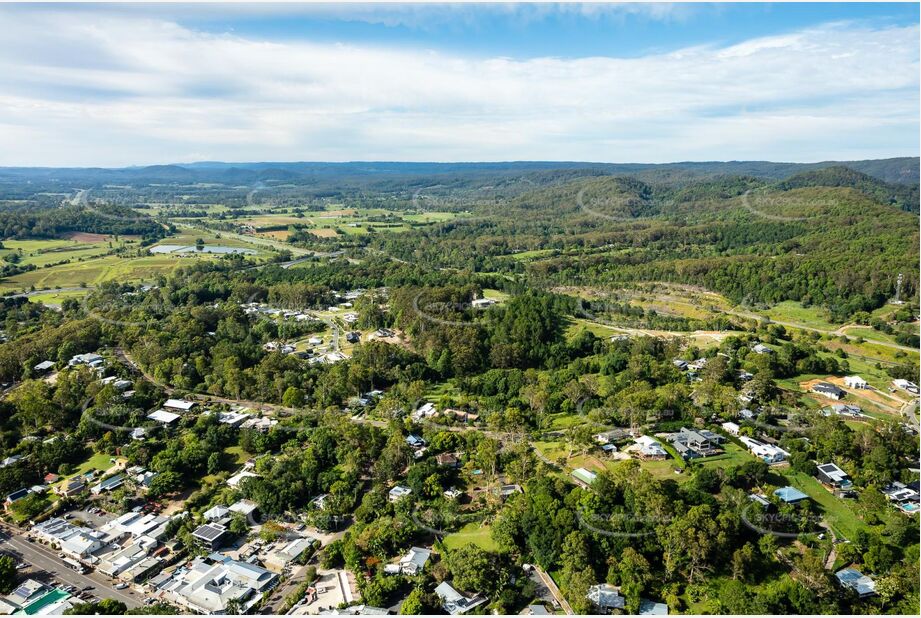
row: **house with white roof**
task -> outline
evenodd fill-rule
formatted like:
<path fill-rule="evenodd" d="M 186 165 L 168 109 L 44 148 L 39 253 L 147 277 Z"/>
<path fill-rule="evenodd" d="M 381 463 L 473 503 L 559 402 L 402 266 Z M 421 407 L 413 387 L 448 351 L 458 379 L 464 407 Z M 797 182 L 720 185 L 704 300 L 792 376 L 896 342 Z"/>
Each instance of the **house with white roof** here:
<path fill-rule="evenodd" d="M 412 489 L 408 487 L 400 485 L 397 485 L 390 490 L 388 496 L 390 502 L 396 502 L 408 496 L 412 493 Z"/>
<path fill-rule="evenodd" d="M 431 555 L 431 550 L 413 546 L 408 553 L 400 559 L 399 564 L 400 571 L 404 574 L 409 575 L 416 575 L 422 572 Z"/>
<path fill-rule="evenodd" d="M 165 425 L 169 425 L 180 419 L 180 415 L 161 409 L 159 409 L 147 415 L 147 418 Z"/>
<path fill-rule="evenodd" d="M 163 404 L 163 408 L 170 410 L 181 412 L 187 412 L 197 405 L 197 402 L 180 399 L 174 399 L 170 398 Z"/>
<path fill-rule="evenodd" d="M 603 613 L 609 613 L 613 610 L 617 609 L 621 610 L 624 609 L 626 600 L 620 593 L 620 588 L 606 583 L 602 583 L 590 587 L 586 598 L 599 610 Z"/>
<path fill-rule="evenodd" d="M 447 581 L 444 581 L 436 587 L 434 592 L 438 596 L 442 603 L 442 607 L 449 615 L 461 615 L 485 603 L 487 599 L 479 595 L 467 596 L 459 592 Z"/>
<path fill-rule="evenodd" d="M 770 464 L 779 463 L 785 460 L 790 454 L 778 447 L 755 440 L 746 436 L 740 436 L 739 439 L 748 449 L 752 454 Z"/>
<path fill-rule="evenodd" d="M 868 388 L 868 384 L 866 380 L 859 376 L 848 376 L 844 378 L 844 383 L 848 388 L 859 389 L 864 389 Z"/>
<path fill-rule="evenodd" d="M 227 559 L 222 562 L 211 565 L 199 560 L 193 563 L 191 567 L 175 574 L 172 579 L 162 583 L 161 587 L 167 591 L 169 599 L 196 613 L 209 615 L 218 614 L 225 614 L 228 606 L 232 601 L 239 604 L 241 613 L 245 613 L 261 600 L 261 594 L 275 586 L 279 576 L 257 565 Z"/>

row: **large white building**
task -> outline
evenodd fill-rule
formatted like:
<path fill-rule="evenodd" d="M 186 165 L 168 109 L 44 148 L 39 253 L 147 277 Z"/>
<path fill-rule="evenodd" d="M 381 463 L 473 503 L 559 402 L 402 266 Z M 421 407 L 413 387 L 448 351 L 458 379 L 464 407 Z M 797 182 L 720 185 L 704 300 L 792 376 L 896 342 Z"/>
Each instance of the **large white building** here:
<path fill-rule="evenodd" d="M 768 463 L 778 463 L 784 461 L 790 454 L 776 446 L 763 443 L 757 440 L 744 436 L 740 436 L 739 440 L 745 444 L 752 454 Z"/>
<path fill-rule="evenodd" d="M 196 613 L 209 615 L 227 613 L 228 605 L 238 605 L 238 613 L 243 614 L 260 600 L 262 593 L 274 587 L 278 580 L 278 575 L 256 565 L 229 559 L 213 564 L 197 558 L 190 567 L 180 569 L 168 579 L 158 582 L 157 586 L 167 598 Z"/>

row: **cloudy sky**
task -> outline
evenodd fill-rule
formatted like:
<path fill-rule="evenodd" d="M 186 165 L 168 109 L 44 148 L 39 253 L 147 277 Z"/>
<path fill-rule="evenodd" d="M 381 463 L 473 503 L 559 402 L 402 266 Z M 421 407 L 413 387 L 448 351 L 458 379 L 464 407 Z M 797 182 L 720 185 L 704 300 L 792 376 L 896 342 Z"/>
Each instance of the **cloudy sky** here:
<path fill-rule="evenodd" d="M 201 161 L 332 161 L 365 160 L 420 161 L 560 160 L 627 162 L 754 159 L 807 161 L 919 155 L 919 9 L 917 4 L 553 5 L 258 5 L 235 4 L 69 5 L 0 5 L 0 166 L 114 166 Z"/>

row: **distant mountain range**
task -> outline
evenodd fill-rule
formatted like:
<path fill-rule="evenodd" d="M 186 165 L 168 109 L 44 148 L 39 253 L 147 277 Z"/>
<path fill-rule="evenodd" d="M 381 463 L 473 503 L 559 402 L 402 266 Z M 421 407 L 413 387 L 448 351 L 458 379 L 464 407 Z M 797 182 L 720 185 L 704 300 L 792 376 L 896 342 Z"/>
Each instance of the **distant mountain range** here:
<path fill-rule="evenodd" d="M 571 170 L 597 174 L 638 176 L 648 181 L 680 182 L 703 177 L 728 176 L 746 176 L 765 179 L 782 180 L 798 174 L 832 168 L 846 168 L 890 184 L 919 184 L 919 157 L 903 157 L 887 159 L 854 161 L 829 161 L 814 163 L 791 163 L 762 161 L 684 162 L 653 164 L 534 161 L 452 163 L 422 162 L 354 162 L 334 163 L 312 162 L 261 162 L 239 163 L 210 162 L 118 168 L 74 168 L 0 167 L 0 181 L 36 180 L 58 182 L 91 183 L 196 183 L 209 182 L 236 185 L 263 182 L 309 184 L 340 178 L 372 180 L 376 178 L 451 176 L 490 177 L 517 176 L 530 173 Z"/>

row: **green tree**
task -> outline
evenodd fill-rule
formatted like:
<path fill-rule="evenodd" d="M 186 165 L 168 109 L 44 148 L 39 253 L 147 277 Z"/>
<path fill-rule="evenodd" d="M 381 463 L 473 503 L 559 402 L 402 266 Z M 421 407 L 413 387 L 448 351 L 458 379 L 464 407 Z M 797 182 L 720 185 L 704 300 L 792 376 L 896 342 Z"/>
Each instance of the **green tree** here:
<path fill-rule="evenodd" d="M 0 593 L 7 594 L 11 592 L 15 587 L 17 582 L 17 573 L 15 560 L 10 555 L 2 555 L 0 558 Z"/>

